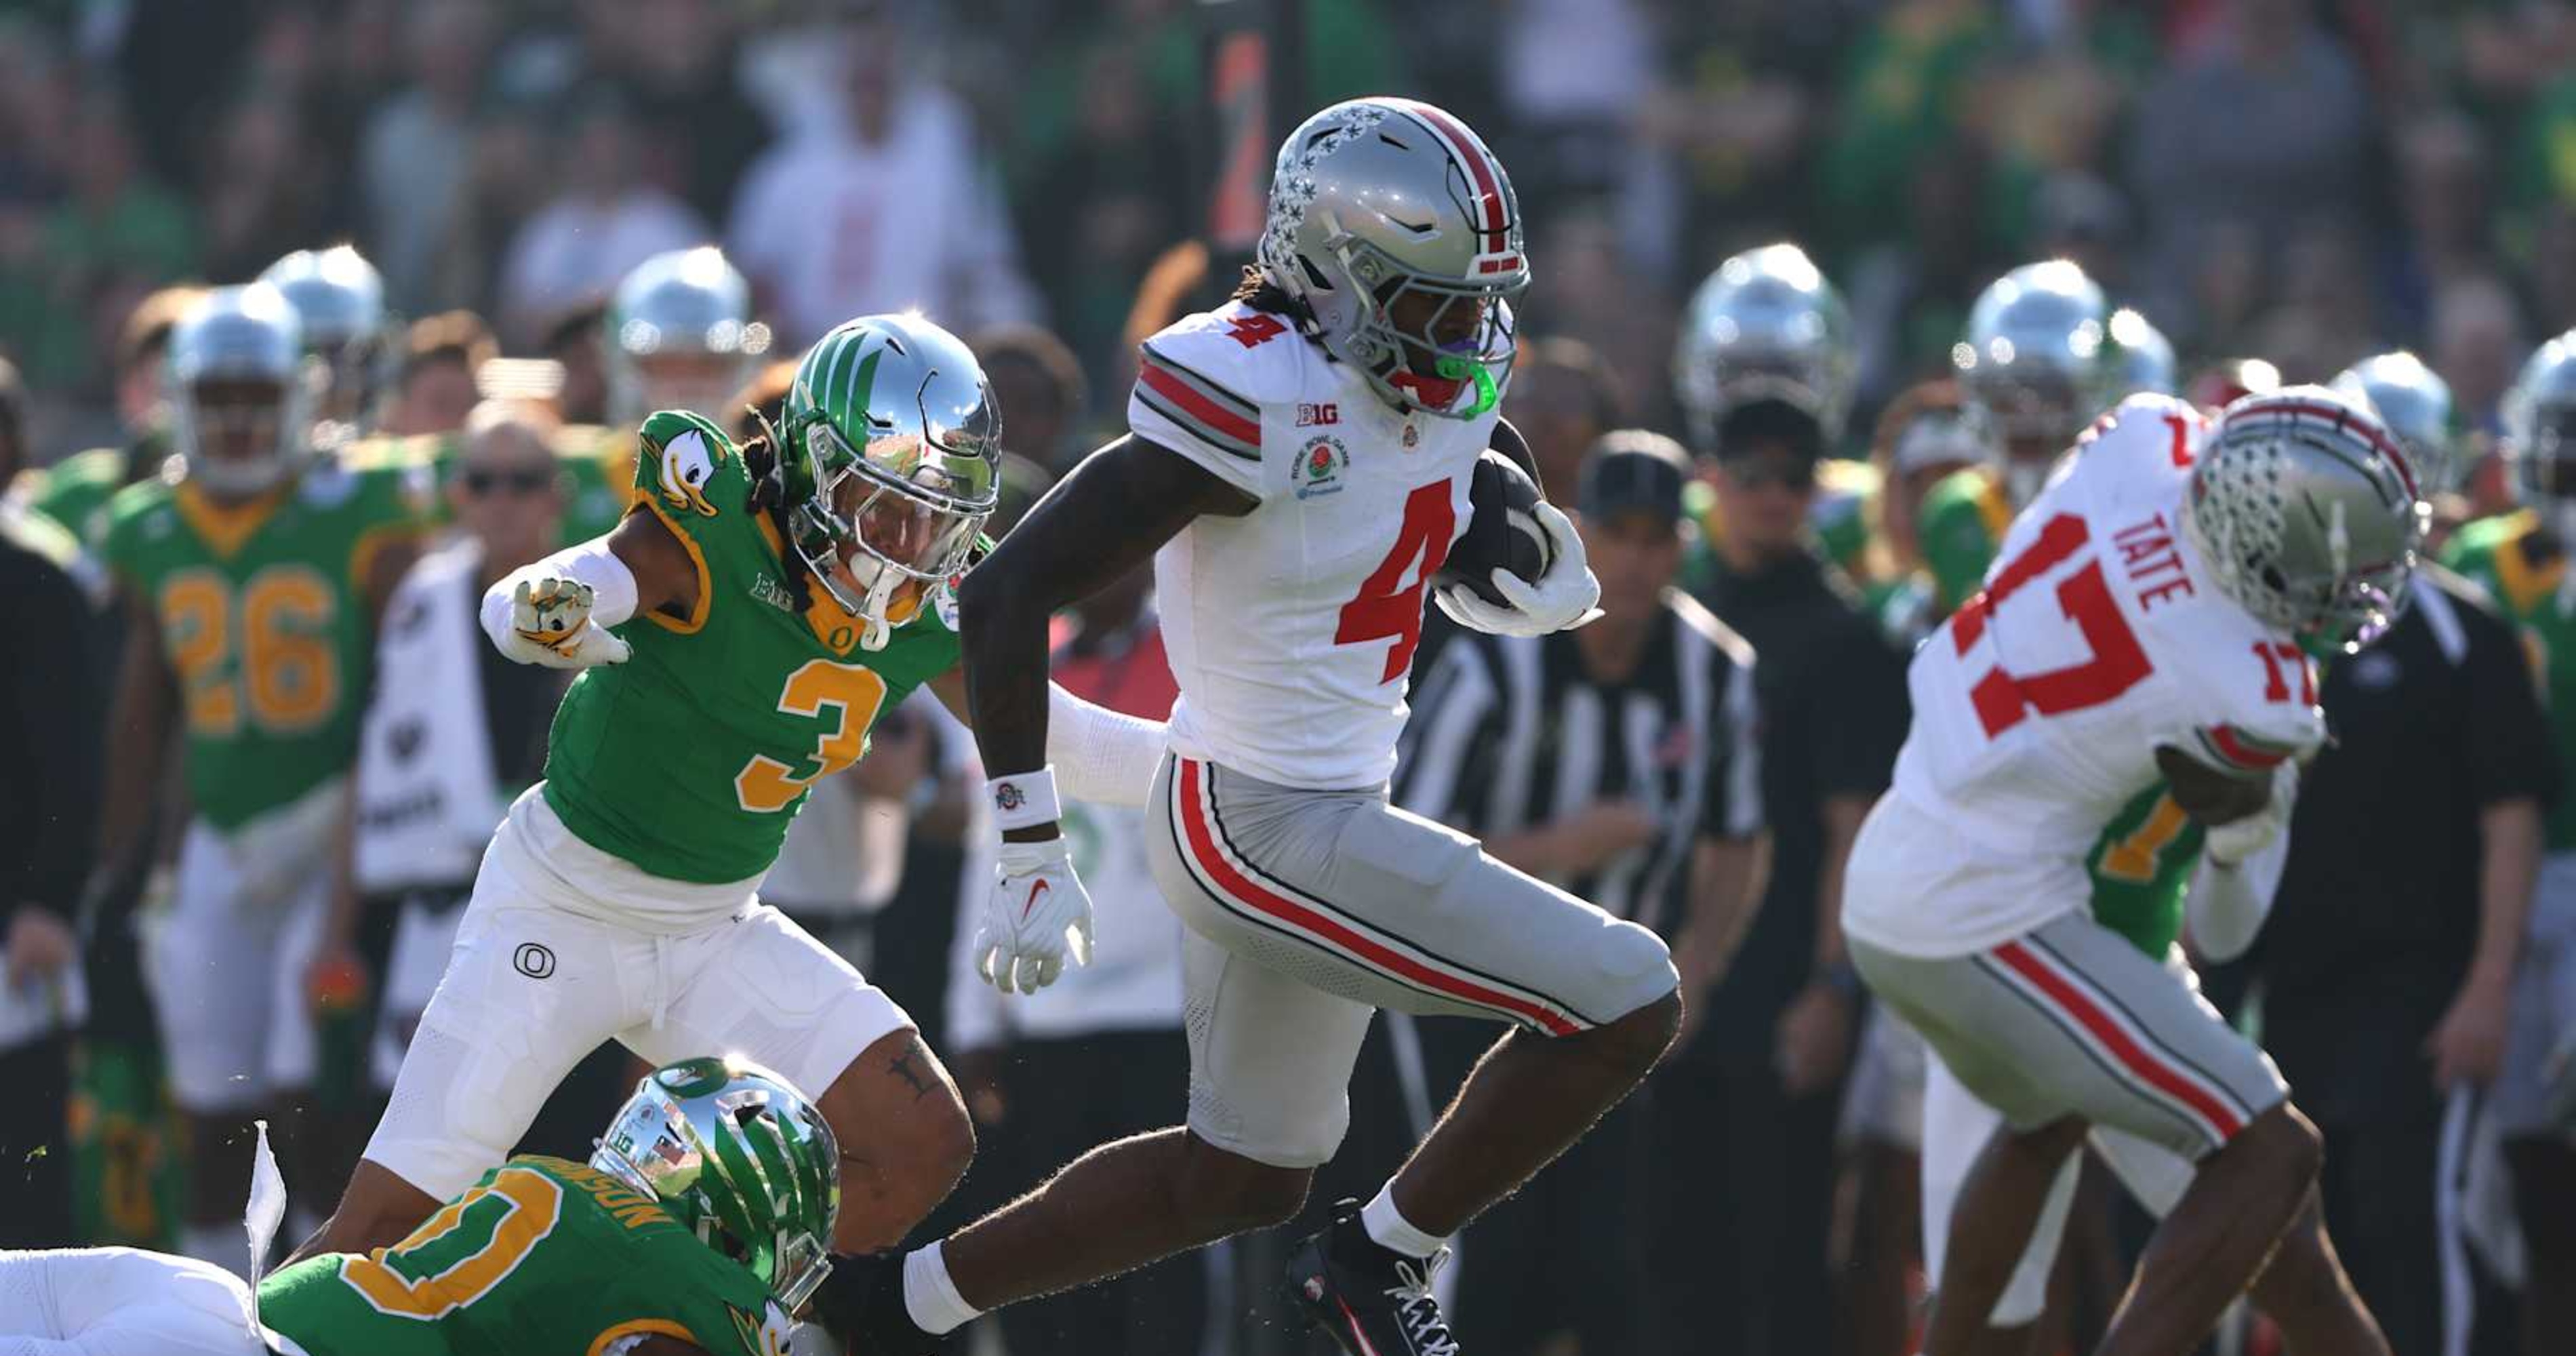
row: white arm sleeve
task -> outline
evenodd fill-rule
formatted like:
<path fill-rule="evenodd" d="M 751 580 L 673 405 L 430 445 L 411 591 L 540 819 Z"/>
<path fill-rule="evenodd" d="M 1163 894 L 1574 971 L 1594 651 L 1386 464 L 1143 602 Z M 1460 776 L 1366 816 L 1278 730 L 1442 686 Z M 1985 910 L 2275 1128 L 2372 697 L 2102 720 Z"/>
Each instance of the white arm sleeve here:
<path fill-rule="evenodd" d="M 638 607 L 639 587 L 628 566 L 609 549 L 605 538 L 597 538 L 564 549 L 510 573 L 488 589 L 482 599 L 479 616 L 484 632 L 498 646 L 511 631 L 513 598 L 518 583 L 548 578 L 570 579 L 589 586 L 595 592 L 591 620 L 606 629 L 633 618 Z"/>
<path fill-rule="evenodd" d="M 1101 804 L 1137 808 L 1145 806 L 1151 782 L 1167 747 L 1168 726 L 1163 722 L 1136 718 L 1093 704 L 1050 683 L 1046 759 L 1057 772 L 1065 796 Z"/>
<path fill-rule="evenodd" d="M 2236 867 L 2221 866 L 2203 851 L 2187 895 L 2187 916 L 2192 938 L 2202 955 L 2213 961 L 2233 960 L 2249 948 L 2268 916 L 2284 873 L 2290 838 L 2285 812 L 2284 828 L 2268 843 Z"/>

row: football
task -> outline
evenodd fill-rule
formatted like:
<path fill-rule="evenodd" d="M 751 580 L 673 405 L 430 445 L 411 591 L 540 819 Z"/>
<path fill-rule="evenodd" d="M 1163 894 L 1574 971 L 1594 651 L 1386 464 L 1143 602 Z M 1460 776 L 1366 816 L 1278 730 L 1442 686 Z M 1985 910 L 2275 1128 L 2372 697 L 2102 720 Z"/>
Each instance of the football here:
<path fill-rule="evenodd" d="M 1537 485 L 1519 466 L 1501 453 L 1487 448 L 1472 471 L 1469 522 L 1452 546 L 1433 582 L 1435 587 L 1460 585 L 1495 606 L 1511 606 L 1491 585 L 1491 573 L 1496 568 L 1506 569 L 1525 581 L 1535 582 L 1552 563 L 1552 547 L 1546 532 L 1533 513 L 1540 497 Z"/>

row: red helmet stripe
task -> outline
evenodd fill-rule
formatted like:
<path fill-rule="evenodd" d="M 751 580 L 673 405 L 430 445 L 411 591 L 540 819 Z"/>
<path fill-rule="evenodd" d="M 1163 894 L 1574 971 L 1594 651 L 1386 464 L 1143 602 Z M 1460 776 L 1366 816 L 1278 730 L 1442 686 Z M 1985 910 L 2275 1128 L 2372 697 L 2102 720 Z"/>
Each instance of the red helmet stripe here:
<path fill-rule="evenodd" d="M 1420 101 L 1396 101 L 1437 135 L 1455 157 L 1465 164 L 1473 180 L 1484 218 L 1482 232 L 1487 238 L 1487 254 L 1508 251 L 1508 228 L 1498 167 L 1482 152 L 1470 133 L 1443 111 Z"/>

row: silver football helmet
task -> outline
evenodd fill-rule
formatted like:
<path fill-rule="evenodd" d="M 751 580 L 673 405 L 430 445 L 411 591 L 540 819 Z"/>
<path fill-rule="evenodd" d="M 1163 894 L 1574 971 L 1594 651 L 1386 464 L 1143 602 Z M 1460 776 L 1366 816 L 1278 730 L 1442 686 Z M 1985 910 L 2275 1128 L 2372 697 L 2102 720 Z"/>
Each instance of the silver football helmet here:
<path fill-rule="evenodd" d="M 839 1204 L 839 1157 L 835 1136 L 817 1108 L 781 1076 L 737 1057 L 706 1057 L 663 1067 L 641 1081 L 596 1144 L 591 1166 L 655 1200 L 711 1249 L 747 1268 L 791 1316 L 801 1309 L 828 1273 Z"/>
<path fill-rule="evenodd" d="M 716 247 L 702 246 L 652 256 L 627 274 L 613 294 L 606 316 L 605 370 L 609 420 L 620 427 L 636 424 L 658 409 L 683 409 L 726 424 L 732 419 L 724 403 L 747 382 L 771 344 L 769 327 L 753 320 L 749 284 Z"/>
<path fill-rule="evenodd" d="M 172 445 L 190 477 L 219 498 L 244 498 L 265 492 L 292 476 L 308 454 L 312 409 L 322 379 L 317 364 L 307 356 L 298 315 L 283 293 L 263 283 L 210 290 L 173 328 L 166 357 Z"/>
<path fill-rule="evenodd" d="M 2412 460 L 2421 488 L 2428 494 L 2448 489 L 2455 483 L 2460 431 L 2448 383 L 2412 353 L 2403 350 L 2368 357 L 2337 376 L 2330 384 L 2339 394 L 2367 401 Z"/>
<path fill-rule="evenodd" d="M 2384 629 L 2402 609 L 2429 514 L 2403 448 L 2365 405 L 2322 387 L 2297 385 L 2272 394 L 2248 396 L 2227 407 L 2192 470 L 2185 502 L 2185 527 L 2225 594 L 2257 618 L 2282 630 L 2354 649 Z"/>
<path fill-rule="evenodd" d="M 2180 388 L 2177 355 L 2169 339 L 2136 309 L 2124 307 L 2113 312 L 2107 325 L 2111 346 L 2110 375 L 2113 383 L 2106 404 L 2143 392 L 2172 395 Z"/>
<path fill-rule="evenodd" d="M 964 569 L 1000 496 L 1000 421 L 987 377 L 965 343 L 916 313 L 855 318 L 829 332 L 806 353 L 789 387 L 775 434 L 792 544 L 827 594 L 866 624 L 861 646 L 875 651 L 918 612 L 895 613 L 895 596 L 909 581 L 935 587 Z"/>
<path fill-rule="evenodd" d="M 2007 495 L 2015 505 L 2026 503 L 2043 485 L 2049 467 L 2105 405 L 2111 379 L 2108 325 L 2111 313 L 2101 289 L 2072 261 L 2055 260 L 2018 267 L 1988 286 L 1973 303 L 1965 334 L 1950 352 L 1969 410 L 1990 427 L 2006 452 L 2002 471 Z"/>
<path fill-rule="evenodd" d="M 1731 256 L 1701 283 L 1688 305 L 1674 359 L 1675 390 L 1700 448 L 1714 448 L 1718 424 L 1730 406 L 1762 398 L 1785 399 L 1810 413 L 1823 428 L 1828 446 L 1838 441 L 1851 404 L 1855 363 L 1851 324 L 1839 294 L 1798 245 L 1779 243 Z"/>
<path fill-rule="evenodd" d="M 394 357 L 381 277 L 375 267 L 351 245 L 343 244 L 319 251 L 300 250 L 279 259 L 258 278 L 285 295 L 301 320 L 306 350 L 322 360 L 328 383 L 314 416 L 362 428 L 370 424 L 379 393 L 387 386 Z"/>
<path fill-rule="evenodd" d="M 1374 97 L 1338 103 L 1313 115 L 1291 133 L 1278 153 L 1257 260 L 1262 277 L 1300 305 L 1299 327 L 1398 408 L 1464 419 L 1492 409 L 1515 356 L 1510 306 L 1530 280 L 1516 198 L 1501 163 L 1466 124 L 1432 105 L 1396 97 Z"/>
<path fill-rule="evenodd" d="M 2528 360 L 2501 401 L 2503 429 L 2500 445 L 2516 495 L 2523 503 L 2536 509 L 2561 542 L 2576 542 L 2576 329 L 2545 342 Z"/>

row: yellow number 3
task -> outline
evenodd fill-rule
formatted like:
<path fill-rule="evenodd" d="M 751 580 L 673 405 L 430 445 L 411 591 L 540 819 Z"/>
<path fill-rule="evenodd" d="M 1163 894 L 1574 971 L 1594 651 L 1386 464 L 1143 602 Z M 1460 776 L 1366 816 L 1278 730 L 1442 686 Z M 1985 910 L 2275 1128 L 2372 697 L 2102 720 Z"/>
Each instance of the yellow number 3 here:
<path fill-rule="evenodd" d="M 810 771 L 801 771 L 765 754 L 754 755 L 734 779 L 738 802 L 745 811 L 768 814 L 788 808 L 816 782 L 855 763 L 864 750 L 866 736 L 887 691 L 882 679 L 868 668 L 814 658 L 790 674 L 776 709 L 784 714 L 824 719 L 827 708 L 834 712 L 831 723 L 817 738 Z"/>

